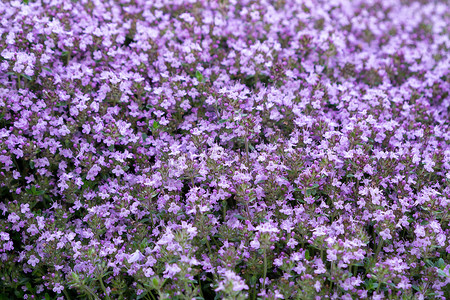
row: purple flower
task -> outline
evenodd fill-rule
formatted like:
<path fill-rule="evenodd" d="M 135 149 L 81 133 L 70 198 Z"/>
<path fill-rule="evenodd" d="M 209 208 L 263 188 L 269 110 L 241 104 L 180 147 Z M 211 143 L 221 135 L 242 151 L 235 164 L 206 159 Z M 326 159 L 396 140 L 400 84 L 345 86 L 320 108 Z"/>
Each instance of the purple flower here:
<path fill-rule="evenodd" d="M 321 283 L 318 281 L 316 281 L 314 285 L 314 287 L 317 293 L 320 292 L 321 288 Z"/>
<path fill-rule="evenodd" d="M 41 261 L 34 255 L 31 255 L 28 261 L 28 265 L 29 264 L 34 267 L 37 266 L 35 265 Z"/>
<path fill-rule="evenodd" d="M 98 174 L 101 169 L 102 168 L 97 165 L 98 164 L 94 164 L 90 169 L 87 174 L 86 179 L 89 180 L 93 181 Z"/>
<path fill-rule="evenodd" d="M 128 257 L 128 259 L 127 259 L 130 264 L 141 261 L 144 257 L 144 255 L 138 250 L 135 251 L 135 252 Z"/>
<path fill-rule="evenodd" d="M 60 285 L 62 284 L 56 283 L 54 286 L 53 290 L 54 292 L 59 294 L 60 293 L 64 290 L 64 286 Z"/>
<path fill-rule="evenodd" d="M 380 232 L 380 236 L 385 240 L 389 240 L 392 239 L 392 234 L 391 236 L 390 230 L 391 229 L 387 228 L 386 229 Z"/>
<path fill-rule="evenodd" d="M 225 269 L 223 269 L 219 271 L 223 279 L 223 280 L 219 282 L 218 286 L 215 290 L 216 292 L 219 291 L 227 291 L 231 286 L 231 291 L 236 292 L 240 292 L 244 290 L 248 290 L 249 289 L 248 285 L 246 285 L 244 280 L 234 272 L 230 270 Z"/>
<path fill-rule="evenodd" d="M 292 249 L 294 249 L 297 244 L 298 246 L 298 242 L 294 239 L 293 238 L 289 239 L 289 240 L 287 244 L 287 246 L 291 248 Z"/>
<path fill-rule="evenodd" d="M 256 250 L 260 248 L 260 241 L 259 243 L 258 239 L 255 238 L 255 239 L 250 242 L 250 246 L 254 249 Z"/>
<path fill-rule="evenodd" d="M 9 241 L 10 237 L 8 233 L 4 232 L 0 232 L 0 239 L 3 241 Z"/>
<path fill-rule="evenodd" d="M 165 271 L 163 272 L 164 276 L 162 277 L 167 278 L 174 278 L 175 275 L 181 271 L 181 268 L 176 264 L 172 264 L 170 266 L 167 262 L 165 266 Z"/>

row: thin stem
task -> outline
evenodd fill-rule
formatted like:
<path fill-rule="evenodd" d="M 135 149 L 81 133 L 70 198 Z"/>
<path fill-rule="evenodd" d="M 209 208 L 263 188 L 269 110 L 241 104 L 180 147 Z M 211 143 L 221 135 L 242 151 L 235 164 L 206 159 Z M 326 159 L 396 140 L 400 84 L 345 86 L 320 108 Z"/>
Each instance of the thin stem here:
<path fill-rule="evenodd" d="M 223 222 L 225 222 L 226 216 L 226 207 L 227 203 L 226 200 L 223 200 Z"/>
<path fill-rule="evenodd" d="M 335 264 L 333 261 L 331 264 L 330 281 L 330 288 L 329 293 L 332 294 L 334 281 L 333 279 L 334 277 Z"/>
<path fill-rule="evenodd" d="M 15 164 L 15 165 L 19 171 L 20 173 L 21 171 L 19 165 L 15 157 L 16 156 L 13 156 L 13 160 Z"/>
<path fill-rule="evenodd" d="M 208 238 L 206 238 L 206 244 L 208 249 L 211 254 L 212 252 Z"/>
<path fill-rule="evenodd" d="M 202 298 L 205 299 L 204 295 L 203 295 L 201 283 L 201 279 L 199 277 L 199 291 Z"/>
<path fill-rule="evenodd" d="M 63 292 L 67 300 L 71 300 L 71 299 L 65 288 L 64 287 Z"/>
<path fill-rule="evenodd" d="M 184 284 L 186 293 L 185 299 L 190 300 L 194 297 L 190 297 L 192 296 L 192 289 L 190 289 L 189 285 L 185 280 Z M 189 294 L 188 292 L 189 289 Z"/>
<path fill-rule="evenodd" d="M 377 285 L 376 293 L 378 294 L 381 284 L 381 282 L 378 282 L 378 287 Z"/>
<path fill-rule="evenodd" d="M 254 286 L 253 287 L 253 292 L 252 299 L 255 300 L 256 298 L 256 293 L 257 295 L 256 288 L 257 283 L 255 282 Z"/>
<path fill-rule="evenodd" d="M 263 282 L 263 289 L 265 292 L 265 287 L 267 272 L 267 255 L 265 247 L 264 250 L 264 265 Z"/>
<path fill-rule="evenodd" d="M 99 281 L 102 289 L 105 294 L 106 298 L 106 299 L 110 300 L 111 299 L 106 291 L 106 289 L 103 283 L 102 277 L 99 277 Z"/>
<path fill-rule="evenodd" d="M 206 244 L 209 252 L 212 253 L 211 247 L 208 239 L 206 237 Z M 217 277 L 215 273 L 212 273 L 212 274 L 215 280 L 216 278 L 217 280 Z"/>
<path fill-rule="evenodd" d="M 84 285 L 82 285 L 82 287 L 87 293 L 87 297 L 88 295 L 89 299 L 99 299 L 99 297 L 88 287 Z"/>
<path fill-rule="evenodd" d="M 366 269 L 365 274 L 366 275 L 370 272 L 370 268 L 371 269 L 375 266 L 377 257 L 382 247 L 383 241 L 382 239 L 379 239 L 379 244 L 378 242 L 377 248 L 375 252 L 370 265 L 369 268 Z"/>
<path fill-rule="evenodd" d="M 155 300 L 156 300 L 156 299 L 152 292 L 150 291 L 149 293 L 152 299 Z"/>
<path fill-rule="evenodd" d="M 21 88 L 21 83 L 20 79 L 21 75 L 19 74 L 17 74 L 17 80 L 18 90 L 22 89 Z"/>
<path fill-rule="evenodd" d="M 374 263 L 376 263 L 376 261 L 377 257 L 381 250 L 383 244 L 383 240 L 381 239 L 379 239 L 379 241 L 374 257 Z"/>
<path fill-rule="evenodd" d="M 245 142 L 246 158 L 247 162 L 247 166 L 250 166 L 249 157 L 249 149 L 248 136 L 246 132 L 245 141 L 243 142 Z"/>

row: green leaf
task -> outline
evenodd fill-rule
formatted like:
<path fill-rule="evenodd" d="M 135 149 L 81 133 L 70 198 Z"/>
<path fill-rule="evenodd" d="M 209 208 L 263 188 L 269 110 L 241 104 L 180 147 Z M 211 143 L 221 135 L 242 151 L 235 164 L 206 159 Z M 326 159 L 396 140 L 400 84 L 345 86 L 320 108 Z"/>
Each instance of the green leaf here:
<path fill-rule="evenodd" d="M 445 278 L 450 276 L 446 274 L 448 273 L 446 273 L 442 270 L 439 269 L 437 272 L 439 276 L 444 277 Z"/>
<path fill-rule="evenodd" d="M 27 192 L 35 196 L 37 196 L 45 194 L 45 191 L 41 190 L 37 190 L 35 185 L 32 185 L 30 189 L 26 189 L 26 193 Z"/>
<path fill-rule="evenodd" d="M 372 290 L 376 289 L 379 285 L 377 282 L 372 279 L 368 279 L 370 280 L 366 280 L 364 284 L 365 284 L 367 290 Z"/>
<path fill-rule="evenodd" d="M 153 278 L 152 281 L 153 286 L 156 288 L 160 287 L 159 286 L 159 282 L 157 278 Z"/>
<path fill-rule="evenodd" d="M 445 261 L 441 258 L 439 258 L 439 259 L 436 264 L 436 265 L 439 269 L 443 270 L 445 269 L 446 265 Z"/>
<path fill-rule="evenodd" d="M 154 130 L 155 128 L 155 130 L 159 128 L 160 126 L 160 125 L 156 120 L 152 123 L 154 124 L 152 126 Z"/>
<path fill-rule="evenodd" d="M 420 288 L 416 285 L 412 285 L 412 288 L 417 291 L 420 292 L 421 291 Z"/>
<path fill-rule="evenodd" d="M 26 277 L 22 277 L 21 279 L 20 277 L 19 284 L 20 285 L 24 285 L 28 282 L 29 282 L 30 279 Z"/>
<path fill-rule="evenodd" d="M 388 285 L 394 288 L 396 288 L 396 285 L 393 283 L 385 283 Z"/>
<path fill-rule="evenodd" d="M 35 292 L 35 291 L 30 282 L 27 282 L 25 286 L 27 287 L 28 291 L 29 291 L 34 294 Z M 28 281 L 28 278 L 27 279 Z"/>
<path fill-rule="evenodd" d="M 29 4 L 29 0 L 23 0 L 23 3 L 27 5 Z"/>
<path fill-rule="evenodd" d="M 237 214 L 233 216 L 240 220 L 244 220 L 246 219 L 242 216 L 238 214 Z"/>
<path fill-rule="evenodd" d="M 142 136 L 143 141 L 145 142 L 148 136 L 147 134 L 143 133 Z"/>
<path fill-rule="evenodd" d="M 305 253 L 305 259 L 308 260 L 310 259 L 310 255 L 309 250 L 306 250 Z"/>
<path fill-rule="evenodd" d="M 434 263 L 430 260 L 429 259 L 425 259 L 425 263 L 430 267 L 434 267 Z"/>
<path fill-rule="evenodd" d="M 23 74 L 20 75 L 31 81 L 32 79 L 29 75 Z"/>
<path fill-rule="evenodd" d="M 35 165 L 34 161 L 30 160 L 29 163 L 30 168 L 33 169 L 35 168 Z"/>
<path fill-rule="evenodd" d="M 307 190 L 315 189 L 319 187 L 319 184 L 315 184 L 312 186 L 307 188 Z"/>
<path fill-rule="evenodd" d="M 196 79 L 200 82 L 203 82 L 204 79 L 202 74 L 197 70 L 195 74 Z"/>
<path fill-rule="evenodd" d="M 144 298 L 147 294 L 148 292 L 144 290 L 144 292 L 136 297 L 137 300 Z"/>
<path fill-rule="evenodd" d="M 44 67 L 43 68 L 43 69 L 52 73 L 52 70 L 50 68 Z"/>
<path fill-rule="evenodd" d="M 222 119 L 217 122 L 219 123 L 224 123 L 229 121 L 229 119 Z"/>

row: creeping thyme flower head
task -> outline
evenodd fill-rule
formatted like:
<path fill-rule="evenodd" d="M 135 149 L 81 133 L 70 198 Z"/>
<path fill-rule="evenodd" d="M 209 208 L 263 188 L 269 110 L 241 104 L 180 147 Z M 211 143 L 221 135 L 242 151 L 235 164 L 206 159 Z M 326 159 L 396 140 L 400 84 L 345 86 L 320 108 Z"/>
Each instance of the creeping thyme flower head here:
<path fill-rule="evenodd" d="M 173 299 L 177 298 L 284 299 L 294 298 L 373 299 L 449 299 L 450 231 L 450 132 L 449 13 L 447 1 L 363 0 L 304 1 L 230 0 L 226 1 L 158 0 L 76 1 L 58 0 L 0 0 L 0 200 L 0 298 Z"/>
<path fill-rule="evenodd" d="M 247 294 L 241 292 L 249 289 L 244 280 L 233 271 L 225 269 L 222 269 L 217 272 L 221 275 L 222 280 L 218 282 L 218 287 L 214 290 L 217 292 L 222 292 L 226 298 L 230 297 L 230 299 L 240 299 Z"/>

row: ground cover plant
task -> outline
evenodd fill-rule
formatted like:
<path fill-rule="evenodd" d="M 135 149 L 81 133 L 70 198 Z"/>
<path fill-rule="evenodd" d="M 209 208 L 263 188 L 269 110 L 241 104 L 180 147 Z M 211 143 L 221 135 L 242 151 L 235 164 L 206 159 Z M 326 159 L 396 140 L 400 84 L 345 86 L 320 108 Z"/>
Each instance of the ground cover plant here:
<path fill-rule="evenodd" d="M 449 7 L 447 1 L 347 0 L 314 1 L 274 0 L 101 0 L 0 1 L 0 299 L 450 299 L 450 140 Z"/>

